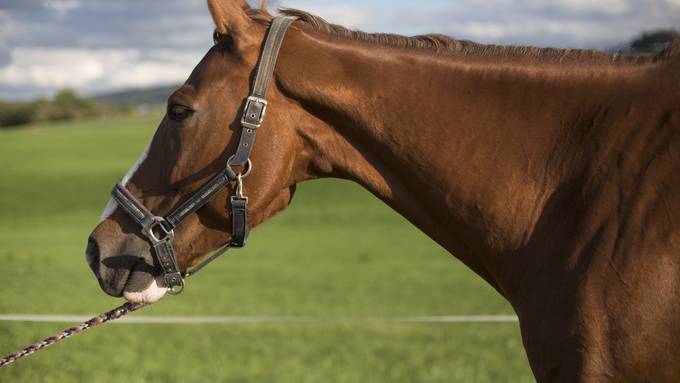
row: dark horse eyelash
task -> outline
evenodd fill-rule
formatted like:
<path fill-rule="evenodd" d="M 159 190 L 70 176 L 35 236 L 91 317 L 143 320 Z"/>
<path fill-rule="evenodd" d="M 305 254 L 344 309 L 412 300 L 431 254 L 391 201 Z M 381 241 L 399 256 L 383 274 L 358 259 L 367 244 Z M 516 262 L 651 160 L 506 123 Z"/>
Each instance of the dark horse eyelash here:
<path fill-rule="evenodd" d="M 220 43 L 225 43 L 225 47 L 228 51 L 232 51 L 234 46 L 234 41 L 232 36 L 228 34 L 223 34 L 216 30 L 214 30 L 213 35 L 213 41 L 214 45 L 216 45 Z"/>

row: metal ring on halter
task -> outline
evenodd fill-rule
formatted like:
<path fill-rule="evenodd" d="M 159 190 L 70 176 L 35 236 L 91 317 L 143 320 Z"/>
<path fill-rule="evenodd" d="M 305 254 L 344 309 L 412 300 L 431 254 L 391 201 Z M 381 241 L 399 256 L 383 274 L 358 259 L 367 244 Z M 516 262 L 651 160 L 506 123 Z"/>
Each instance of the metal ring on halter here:
<path fill-rule="evenodd" d="M 185 287 L 184 281 L 182 281 L 183 282 L 179 285 L 176 285 L 168 289 L 167 293 L 171 295 L 178 295 L 183 292 L 183 291 Z"/>
<path fill-rule="evenodd" d="M 253 168 L 252 161 L 248 159 L 244 167 L 244 171 L 236 174 L 241 174 L 241 177 L 244 178 L 248 177 L 248 176 L 251 172 Z M 231 168 L 231 162 L 235 157 L 235 155 L 232 155 L 227 161 L 227 166 Z"/>
<path fill-rule="evenodd" d="M 165 241 L 171 241 L 174 237 L 174 230 L 169 230 L 162 224 L 166 220 L 162 217 L 155 216 L 148 224 L 142 227 L 142 232 L 150 239 L 152 243 L 156 244 Z M 159 232 L 160 236 L 153 230 L 157 228 L 161 229 Z"/>

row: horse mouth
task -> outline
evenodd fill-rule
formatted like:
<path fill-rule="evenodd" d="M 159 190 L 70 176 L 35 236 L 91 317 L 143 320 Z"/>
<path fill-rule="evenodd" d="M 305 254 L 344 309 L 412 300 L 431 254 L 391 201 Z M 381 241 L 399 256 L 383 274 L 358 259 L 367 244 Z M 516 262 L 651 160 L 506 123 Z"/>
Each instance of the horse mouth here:
<path fill-rule="evenodd" d="M 154 275 L 155 269 L 142 260 L 141 260 L 134 265 L 130 272 L 122 291 L 122 296 L 131 303 L 142 303 L 149 304 L 157 302 L 166 294 L 168 290 L 164 285 L 163 277 Z"/>
<path fill-rule="evenodd" d="M 154 303 L 163 297 L 167 291 L 164 285 L 162 276 L 157 276 L 157 270 L 146 262 L 143 257 L 139 257 L 127 255 L 121 255 L 102 260 L 102 266 L 97 274 L 100 287 L 104 292 L 113 297 L 123 297 L 129 301 L 135 303 Z"/>

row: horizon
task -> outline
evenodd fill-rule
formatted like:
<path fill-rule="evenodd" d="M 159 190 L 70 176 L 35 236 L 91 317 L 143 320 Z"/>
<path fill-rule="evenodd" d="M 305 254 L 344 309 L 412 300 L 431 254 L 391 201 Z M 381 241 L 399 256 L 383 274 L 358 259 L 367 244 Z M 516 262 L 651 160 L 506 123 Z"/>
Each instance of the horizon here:
<path fill-rule="evenodd" d="M 87 96 L 100 95 L 120 91 L 168 86 L 182 83 L 212 44 L 213 24 L 204 0 L 169 0 L 161 4 L 149 0 L 136 2 L 100 0 L 6 0 L 0 0 L 0 100 L 25 100 L 53 95 L 58 90 L 68 88 Z M 646 31 L 680 28 L 680 0 L 605 0 L 595 3 L 585 0 L 463 0 L 455 2 L 435 0 L 414 7 L 404 0 L 346 1 L 283 0 L 270 3 L 270 11 L 281 7 L 298 8 L 320 16 L 334 23 L 369 32 L 383 32 L 411 35 L 430 33 L 443 33 L 454 38 L 492 44 L 566 48 L 616 49 Z"/>

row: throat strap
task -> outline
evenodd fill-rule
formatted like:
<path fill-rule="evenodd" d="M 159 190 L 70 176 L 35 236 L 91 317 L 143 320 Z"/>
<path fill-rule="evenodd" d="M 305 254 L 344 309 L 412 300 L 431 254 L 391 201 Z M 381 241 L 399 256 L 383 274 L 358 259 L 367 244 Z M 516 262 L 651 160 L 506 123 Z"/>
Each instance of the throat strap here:
<path fill-rule="evenodd" d="M 251 96 L 267 99 L 267 95 L 273 76 L 280 49 L 284 40 L 286 31 L 295 18 L 291 17 L 280 17 L 274 19 L 271 24 L 265 44 L 262 50 L 260 60 L 257 69 L 256 77 Z"/>

